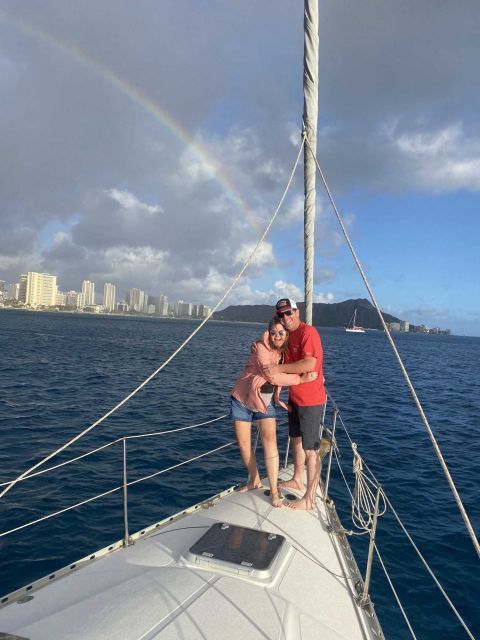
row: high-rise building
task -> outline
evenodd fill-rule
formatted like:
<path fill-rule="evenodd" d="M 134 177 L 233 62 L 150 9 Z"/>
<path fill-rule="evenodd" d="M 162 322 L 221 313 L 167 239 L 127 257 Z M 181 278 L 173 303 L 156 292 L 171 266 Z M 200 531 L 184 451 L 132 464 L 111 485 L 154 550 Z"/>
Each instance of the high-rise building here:
<path fill-rule="evenodd" d="M 29 272 L 25 275 L 20 276 L 20 294 L 26 304 L 32 307 L 49 306 L 55 306 L 57 289 L 56 276 L 45 273 Z"/>
<path fill-rule="evenodd" d="M 7 290 L 6 283 L 4 280 L 0 280 L 0 292 L 5 292 Z"/>
<path fill-rule="evenodd" d="M 82 293 L 72 290 L 64 293 L 65 298 L 65 306 L 66 306 L 78 309 L 85 306 L 83 297 Z"/>
<path fill-rule="evenodd" d="M 26 301 L 27 285 L 27 281 L 28 277 L 27 274 L 21 274 L 19 278 L 19 285 L 18 300 L 25 303 Z"/>
<path fill-rule="evenodd" d="M 145 299 L 145 292 L 137 288 L 132 288 L 127 291 L 126 301 L 131 311 L 135 311 L 139 312 L 143 311 L 144 307 Z"/>
<path fill-rule="evenodd" d="M 57 291 L 56 298 L 56 305 L 59 306 L 65 306 L 66 302 L 66 297 L 64 293 L 60 291 Z"/>
<path fill-rule="evenodd" d="M 95 284 L 88 280 L 84 280 L 82 286 L 83 306 L 95 305 Z"/>
<path fill-rule="evenodd" d="M 185 303 L 182 301 L 178 301 L 175 305 L 175 316 L 178 317 L 190 317 L 192 314 L 192 307 L 191 303 Z"/>
<path fill-rule="evenodd" d="M 19 300 L 19 294 L 20 284 L 18 284 L 20 283 L 10 284 L 7 293 L 7 298 L 10 299 L 15 300 Z"/>
<path fill-rule="evenodd" d="M 115 309 L 115 302 L 116 288 L 114 284 L 108 283 L 104 283 L 103 301 L 103 305 L 104 309 L 110 312 Z"/>
<path fill-rule="evenodd" d="M 161 316 L 165 317 L 169 315 L 169 306 L 167 297 L 161 294 L 160 298 L 158 312 Z"/>

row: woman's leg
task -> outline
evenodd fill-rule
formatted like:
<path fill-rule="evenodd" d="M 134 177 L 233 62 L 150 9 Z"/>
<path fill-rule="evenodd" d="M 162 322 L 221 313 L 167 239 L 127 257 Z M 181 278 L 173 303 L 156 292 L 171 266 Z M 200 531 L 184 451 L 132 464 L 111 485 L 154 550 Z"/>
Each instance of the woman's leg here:
<path fill-rule="evenodd" d="M 272 505 L 278 507 L 282 507 L 282 499 L 278 492 L 278 480 L 279 458 L 276 435 L 276 422 L 274 418 L 266 418 L 258 421 L 264 453 L 265 466 L 270 487 L 270 494 Z"/>
<path fill-rule="evenodd" d="M 261 487 L 260 479 L 257 466 L 255 453 L 252 451 L 251 440 L 251 422 L 235 421 L 234 424 L 235 434 L 240 451 L 241 457 L 248 471 L 248 481 L 246 486 L 240 488 L 239 491 L 242 492 Z"/>

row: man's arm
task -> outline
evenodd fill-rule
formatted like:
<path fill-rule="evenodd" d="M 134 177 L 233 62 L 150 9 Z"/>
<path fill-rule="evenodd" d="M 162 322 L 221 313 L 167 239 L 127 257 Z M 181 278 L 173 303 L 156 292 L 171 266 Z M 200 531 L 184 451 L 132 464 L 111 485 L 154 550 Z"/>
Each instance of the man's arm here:
<path fill-rule="evenodd" d="M 317 359 L 314 357 L 308 357 L 294 362 L 285 364 L 273 365 L 268 365 L 263 367 L 266 377 L 281 373 L 294 373 L 299 374 L 314 371 Z"/>

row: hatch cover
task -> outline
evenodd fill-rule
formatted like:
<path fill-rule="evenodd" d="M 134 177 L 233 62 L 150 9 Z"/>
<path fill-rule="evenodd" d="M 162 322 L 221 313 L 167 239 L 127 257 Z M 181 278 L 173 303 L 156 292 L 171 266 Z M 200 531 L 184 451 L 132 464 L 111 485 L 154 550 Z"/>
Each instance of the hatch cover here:
<path fill-rule="evenodd" d="M 285 537 L 277 534 L 225 523 L 216 523 L 188 550 L 187 559 L 196 563 L 208 565 L 212 570 L 216 567 L 238 573 L 249 574 L 253 577 L 264 578 L 270 577 L 276 560 L 288 547 Z"/>

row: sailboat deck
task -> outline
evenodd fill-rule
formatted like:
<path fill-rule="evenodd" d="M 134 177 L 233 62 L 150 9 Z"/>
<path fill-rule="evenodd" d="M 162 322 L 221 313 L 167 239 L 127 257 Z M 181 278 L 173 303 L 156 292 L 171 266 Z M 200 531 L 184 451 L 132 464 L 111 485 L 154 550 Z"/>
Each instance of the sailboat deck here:
<path fill-rule="evenodd" d="M 315 512 L 299 512 L 286 508 L 274 509 L 261 489 L 245 493 L 231 493 L 219 500 L 207 510 L 201 509 L 169 524 L 127 548 L 119 550 L 33 592 L 33 599 L 22 604 L 12 603 L 0 610 L 0 635 L 9 633 L 32 640 L 106 639 L 139 640 L 192 638 L 224 639 L 264 638 L 350 640 L 384 637 L 373 614 L 356 605 L 354 584 L 358 577 L 349 559 L 349 548 L 337 535 L 329 533 L 324 503 L 319 499 Z M 184 558 L 191 546 L 216 522 L 223 522 L 283 535 L 288 540 L 289 550 L 275 565 L 271 579 L 261 581 L 241 570 L 236 574 L 217 568 L 200 568 Z"/>

